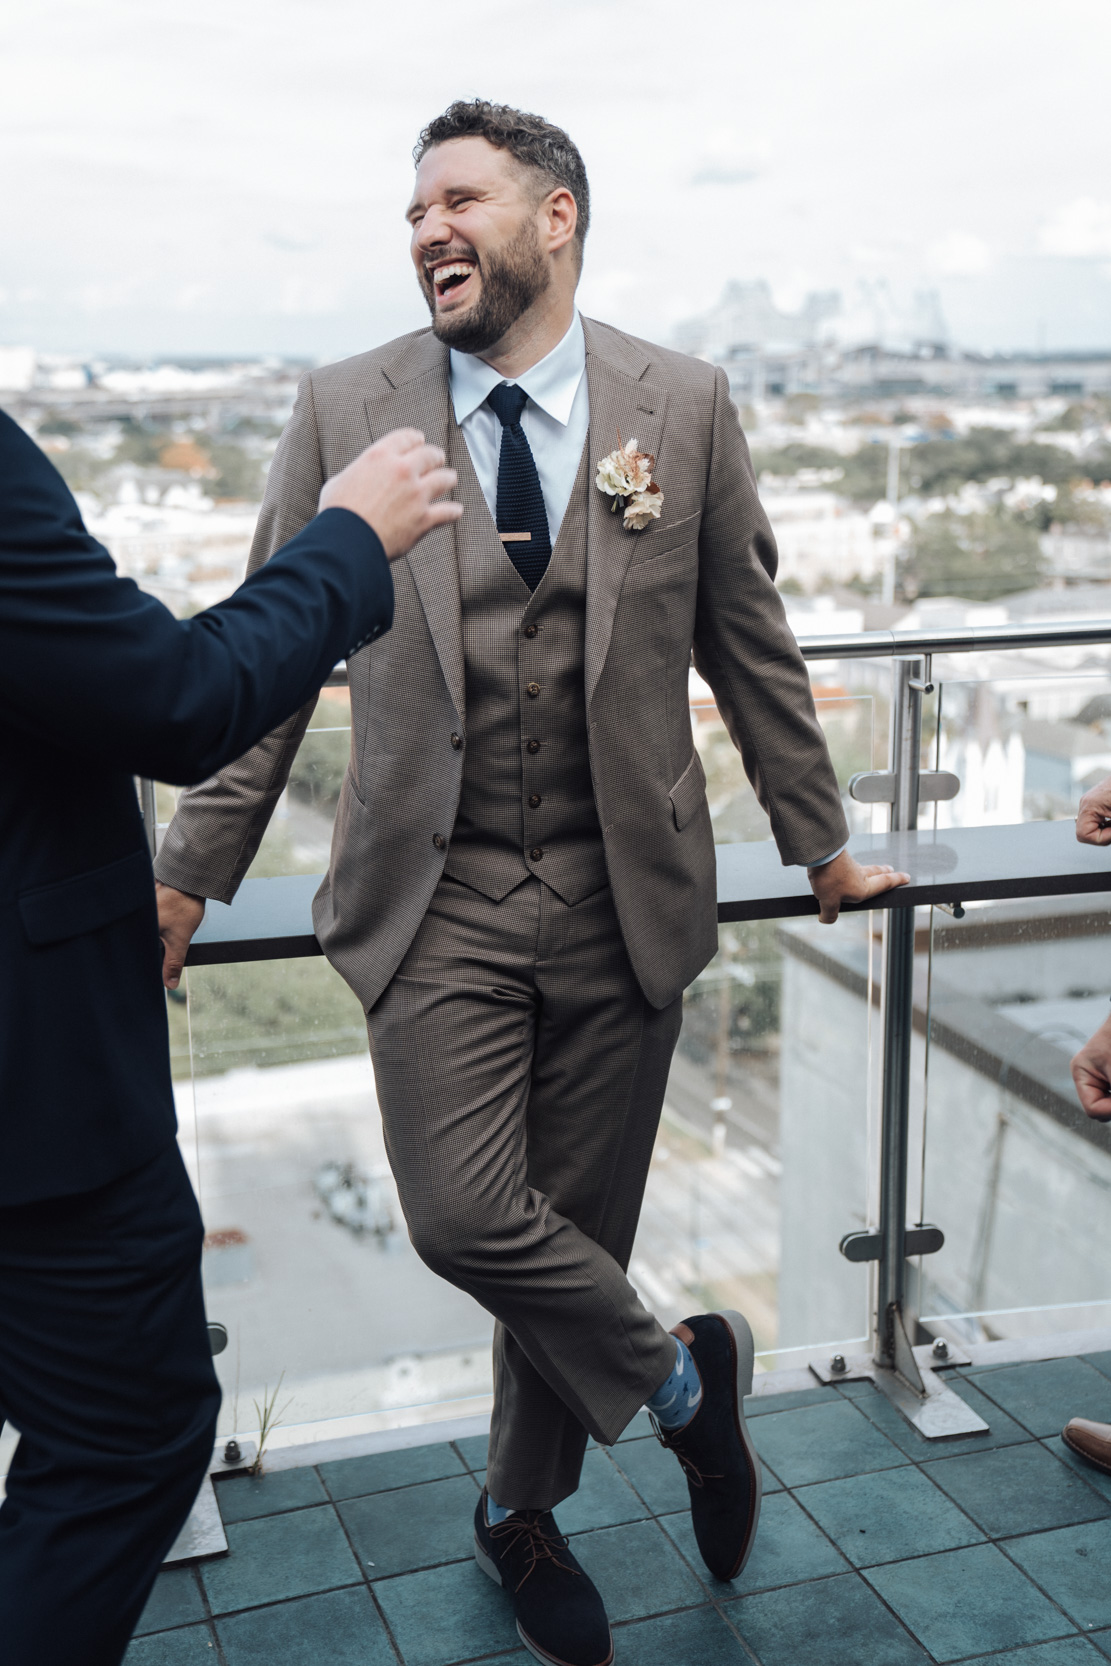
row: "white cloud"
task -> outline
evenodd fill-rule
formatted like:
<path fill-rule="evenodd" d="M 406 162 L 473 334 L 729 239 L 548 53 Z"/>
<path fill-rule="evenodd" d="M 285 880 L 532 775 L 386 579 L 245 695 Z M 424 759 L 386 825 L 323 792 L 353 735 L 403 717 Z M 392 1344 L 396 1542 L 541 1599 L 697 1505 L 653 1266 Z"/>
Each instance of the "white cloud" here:
<path fill-rule="evenodd" d="M 1111 255 L 1111 203 L 1088 197 L 1081 197 L 1064 206 L 1040 228 L 1039 246 L 1045 254 L 1068 257 L 1098 257 Z"/>
<path fill-rule="evenodd" d="M 958 230 L 951 230 L 928 245 L 927 256 L 933 270 L 944 276 L 978 276 L 987 271 L 991 263 L 991 254 L 988 244 L 976 235 Z"/>

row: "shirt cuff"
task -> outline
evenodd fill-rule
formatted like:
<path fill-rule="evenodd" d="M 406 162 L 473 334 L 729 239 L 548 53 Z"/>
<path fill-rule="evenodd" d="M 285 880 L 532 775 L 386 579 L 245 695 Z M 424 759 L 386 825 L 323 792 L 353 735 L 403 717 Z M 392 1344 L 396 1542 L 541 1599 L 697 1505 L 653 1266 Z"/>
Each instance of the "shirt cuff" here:
<path fill-rule="evenodd" d="M 835 859 L 847 849 L 847 842 L 844 844 L 827 857 L 806 865 L 808 873 L 815 869 L 826 865 Z"/>

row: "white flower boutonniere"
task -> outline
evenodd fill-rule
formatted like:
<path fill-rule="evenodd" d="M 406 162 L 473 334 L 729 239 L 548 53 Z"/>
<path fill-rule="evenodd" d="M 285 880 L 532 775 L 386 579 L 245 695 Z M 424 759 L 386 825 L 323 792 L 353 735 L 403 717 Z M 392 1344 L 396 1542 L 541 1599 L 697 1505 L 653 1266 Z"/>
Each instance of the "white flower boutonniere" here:
<path fill-rule="evenodd" d="M 661 487 L 651 478 L 656 459 L 653 455 L 639 452 L 635 437 L 623 445 L 618 433 L 618 447 L 598 462 L 595 486 L 613 499 L 610 506 L 612 514 L 622 509 L 625 529 L 639 532 L 660 515 L 664 499 Z"/>

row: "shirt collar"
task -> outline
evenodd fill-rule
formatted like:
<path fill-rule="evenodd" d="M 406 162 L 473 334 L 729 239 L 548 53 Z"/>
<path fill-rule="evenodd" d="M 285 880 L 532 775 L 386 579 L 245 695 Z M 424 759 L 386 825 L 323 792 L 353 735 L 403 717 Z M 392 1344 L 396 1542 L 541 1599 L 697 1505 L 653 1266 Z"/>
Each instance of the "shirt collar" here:
<path fill-rule="evenodd" d="M 579 384 L 585 369 L 585 340 L 580 316 L 576 311 L 568 332 L 546 357 L 514 380 L 535 404 L 563 426 L 568 423 Z M 450 383 L 456 422 L 461 424 L 485 401 L 491 390 L 506 379 L 481 358 L 450 349 Z"/>

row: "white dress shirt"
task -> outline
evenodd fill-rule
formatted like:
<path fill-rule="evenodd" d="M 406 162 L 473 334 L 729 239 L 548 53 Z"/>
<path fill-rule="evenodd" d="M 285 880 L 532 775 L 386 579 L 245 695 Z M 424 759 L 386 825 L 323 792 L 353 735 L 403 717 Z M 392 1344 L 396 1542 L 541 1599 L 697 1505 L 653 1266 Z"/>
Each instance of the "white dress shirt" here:
<path fill-rule="evenodd" d="M 468 450 L 492 517 L 496 520 L 497 483 L 502 424 L 485 400 L 492 389 L 504 382 L 522 387 L 528 396 L 520 422 L 532 451 L 542 491 L 553 548 L 574 484 L 588 432 L 589 414 L 585 343 L 581 319 L 576 311 L 568 332 L 547 356 L 511 382 L 479 357 L 450 350 L 450 385 L 456 421 L 462 429 Z"/>

